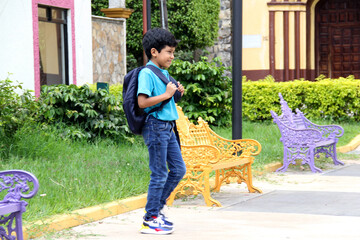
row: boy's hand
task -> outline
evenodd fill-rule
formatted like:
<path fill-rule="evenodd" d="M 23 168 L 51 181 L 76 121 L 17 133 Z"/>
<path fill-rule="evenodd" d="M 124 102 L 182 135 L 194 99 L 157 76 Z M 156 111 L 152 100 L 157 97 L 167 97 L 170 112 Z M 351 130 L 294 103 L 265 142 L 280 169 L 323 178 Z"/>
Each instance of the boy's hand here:
<path fill-rule="evenodd" d="M 178 83 L 178 89 L 177 89 L 181 94 L 182 97 L 183 95 L 185 90 L 183 86 L 180 82 L 176 82 Z"/>
<path fill-rule="evenodd" d="M 174 83 L 170 82 L 167 84 L 166 91 L 166 95 L 167 93 L 170 99 L 175 93 L 177 89 L 176 85 Z"/>

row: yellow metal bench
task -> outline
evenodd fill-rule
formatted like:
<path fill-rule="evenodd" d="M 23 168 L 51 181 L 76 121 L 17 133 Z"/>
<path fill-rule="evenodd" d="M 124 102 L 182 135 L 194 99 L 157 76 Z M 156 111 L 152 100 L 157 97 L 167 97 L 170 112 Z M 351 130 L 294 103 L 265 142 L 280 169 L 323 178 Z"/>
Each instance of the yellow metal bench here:
<path fill-rule="evenodd" d="M 212 190 L 218 192 L 221 186 L 224 182 L 229 183 L 231 178 L 236 178 L 239 184 L 243 182 L 247 184 L 248 189 L 251 193 L 256 192 L 261 193 L 261 191 L 252 185 L 252 178 L 251 165 L 255 158 L 253 158 L 261 152 L 261 144 L 255 140 L 249 139 L 229 140 L 221 137 L 211 130 L 207 122 L 199 117 L 197 125 L 190 123 L 188 119 L 184 114 L 180 106 L 176 107 L 180 118 L 176 121 L 181 143 L 181 152 L 187 168 L 187 171 L 183 179 L 169 197 L 168 201 L 168 205 L 172 205 L 177 194 L 184 195 L 190 191 L 195 195 L 202 194 L 207 206 L 221 206 L 220 202 L 214 199 L 210 195 L 210 173 L 215 170 L 215 185 Z"/>

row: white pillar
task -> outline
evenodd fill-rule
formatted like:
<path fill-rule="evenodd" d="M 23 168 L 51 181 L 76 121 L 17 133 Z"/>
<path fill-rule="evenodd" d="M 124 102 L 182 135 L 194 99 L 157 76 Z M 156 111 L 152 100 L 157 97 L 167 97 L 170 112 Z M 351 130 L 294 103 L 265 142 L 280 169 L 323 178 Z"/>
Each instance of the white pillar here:
<path fill-rule="evenodd" d="M 125 8 L 125 0 L 109 0 L 109 8 Z"/>

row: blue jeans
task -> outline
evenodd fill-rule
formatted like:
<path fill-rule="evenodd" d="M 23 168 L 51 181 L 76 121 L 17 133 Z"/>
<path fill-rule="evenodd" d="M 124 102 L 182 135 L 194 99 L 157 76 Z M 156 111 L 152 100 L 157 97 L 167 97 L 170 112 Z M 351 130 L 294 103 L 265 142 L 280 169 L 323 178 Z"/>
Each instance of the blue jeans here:
<path fill-rule="evenodd" d="M 147 203 L 145 207 L 146 213 L 145 217 L 148 218 L 154 216 L 158 216 L 159 211 L 166 203 L 167 199 L 186 173 L 186 167 L 182 157 L 180 148 L 173 130 L 173 122 L 161 121 L 149 115 L 142 130 L 142 135 L 148 148 L 149 156 L 149 167 L 151 171 L 150 181 L 148 190 Z"/>

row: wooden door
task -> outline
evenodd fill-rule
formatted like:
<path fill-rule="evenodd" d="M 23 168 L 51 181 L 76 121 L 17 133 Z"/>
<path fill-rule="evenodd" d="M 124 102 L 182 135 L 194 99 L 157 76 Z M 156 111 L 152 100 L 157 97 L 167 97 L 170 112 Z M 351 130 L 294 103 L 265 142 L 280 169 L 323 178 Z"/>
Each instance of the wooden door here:
<path fill-rule="evenodd" d="M 360 0 L 321 0 L 316 7 L 316 70 L 318 75 L 323 74 L 328 77 L 335 78 L 342 77 L 346 77 L 353 74 L 356 78 L 360 78 Z"/>

